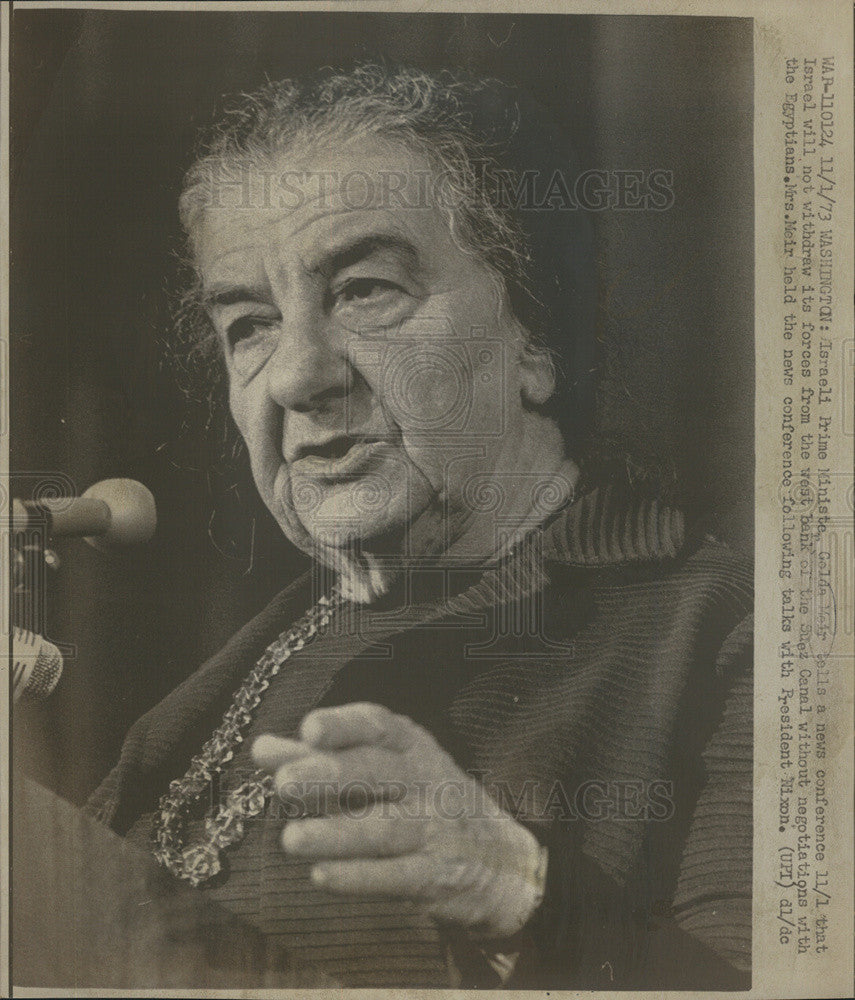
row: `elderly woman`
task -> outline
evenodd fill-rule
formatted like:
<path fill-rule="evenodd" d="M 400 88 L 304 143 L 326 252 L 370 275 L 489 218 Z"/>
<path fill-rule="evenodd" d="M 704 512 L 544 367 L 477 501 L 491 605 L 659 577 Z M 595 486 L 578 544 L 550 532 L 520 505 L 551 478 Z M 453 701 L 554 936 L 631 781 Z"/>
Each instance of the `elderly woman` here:
<path fill-rule="evenodd" d="M 732 987 L 745 986 L 750 953 L 751 791 L 750 571 L 727 548 L 692 531 L 679 511 L 616 482 L 599 482 L 577 463 L 591 402 L 593 257 L 583 214 L 529 204 L 518 180 L 527 169 L 565 178 L 569 158 L 521 95 L 497 83 L 369 66 L 268 85 L 225 118 L 187 177 L 180 207 L 197 278 L 191 300 L 204 344 L 215 345 L 227 378 L 231 414 L 246 444 L 258 492 L 287 538 L 313 558 L 315 569 L 286 589 L 217 655 L 132 728 L 118 764 L 90 803 L 100 819 L 156 855 L 165 885 L 205 894 L 285 946 L 292 962 L 317 970 L 318 982 L 355 986 Z"/>

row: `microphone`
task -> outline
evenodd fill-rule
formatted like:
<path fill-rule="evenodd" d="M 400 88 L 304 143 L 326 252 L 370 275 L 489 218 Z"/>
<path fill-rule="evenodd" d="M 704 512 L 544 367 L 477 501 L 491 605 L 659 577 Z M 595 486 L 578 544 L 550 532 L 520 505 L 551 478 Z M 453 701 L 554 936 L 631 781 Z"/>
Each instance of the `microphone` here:
<path fill-rule="evenodd" d="M 55 645 L 39 635 L 15 626 L 12 638 L 12 658 L 13 702 L 17 702 L 23 694 L 42 701 L 51 695 L 59 680 L 63 669 L 63 660 L 60 651 Z"/>
<path fill-rule="evenodd" d="M 83 536 L 88 543 L 101 550 L 114 546 L 141 543 L 151 539 L 156 526 L 156 508 L 153 494 L 142 484 L 132 479 L 108 479 L 93 484 L 78 498 L 60 498 L 35 501 L 12 500 L 12 532 L 21 532 L 46 524 L 50 536 Z"/>

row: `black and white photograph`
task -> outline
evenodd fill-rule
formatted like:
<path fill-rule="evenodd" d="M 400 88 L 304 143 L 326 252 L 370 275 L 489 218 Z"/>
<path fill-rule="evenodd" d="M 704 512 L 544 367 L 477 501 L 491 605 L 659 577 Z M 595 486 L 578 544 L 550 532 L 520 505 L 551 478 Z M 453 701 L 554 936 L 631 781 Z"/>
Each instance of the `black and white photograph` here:
<path fill-rule="evenodd" d="M 755 868 L 755 442 L 757 331 L 756 308 L 755 18 L 746 14 L 575 13 L 349 4 L 13 5 L 9 26 L 8 502 L 10 867 L 9 980 L 22 991 L 157 990 L 471 989 L 758 992 L 752 957 Z M 801 868 L 800 785 L 775 784 L 774 835 L 792 839 L 793 944 L 802 932 L 798 878 L 820 887 L 823 769 L 810 777 L 811 870 Z M 810 676 L 797 672 L 772 710 L 799 780 L 799 731 L 827 658 L 814 630 Z M 821 363 L 825 326 L 802 326 L 810 305 L 794 284 L 795 424 L 806 423 L 802 383 Z M 826 64 L 792 70 L 802 112 Z M 798 284 L 808 258 L 798 223 Z M 811 753 L 825 727 L 811 714 Z M 809 947 L 821 947 L 819 910 Z"/>

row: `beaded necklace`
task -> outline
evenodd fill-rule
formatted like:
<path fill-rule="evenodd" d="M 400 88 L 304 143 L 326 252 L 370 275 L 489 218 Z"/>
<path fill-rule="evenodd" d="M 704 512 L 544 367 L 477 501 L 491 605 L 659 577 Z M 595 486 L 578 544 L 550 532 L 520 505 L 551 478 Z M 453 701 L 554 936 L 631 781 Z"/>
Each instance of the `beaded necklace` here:
<path fill-rule="evenodd" d="M 244 740 L 242 735 L 270 682 L 287 660 L 322 632 L 346 600 L 335 587 L 330 595 L 323 597 L 286 631 L 269 645 L 235 694 L 233 703 L 223 716 L 223 721 L 202 748 L 201 753 L 191 759 L 191 765 L 183 777 L 170 782 L 168 794 L 161 797 L 152 825 L 153 854 L 157 861 L 173 875 L 196 887 L 217 875 L 222 868 L 220 852 L 242 840 L 245 834 L 244 821 L 262 814 L 273 793 L 273 777 L 262 770 L 255 771 L 248 780 L 229 793 L 224 804 L 205 820 L 205 838 L 185 846 L 184 835 L 190 812 L 233 756 L 236 746 Z"/>

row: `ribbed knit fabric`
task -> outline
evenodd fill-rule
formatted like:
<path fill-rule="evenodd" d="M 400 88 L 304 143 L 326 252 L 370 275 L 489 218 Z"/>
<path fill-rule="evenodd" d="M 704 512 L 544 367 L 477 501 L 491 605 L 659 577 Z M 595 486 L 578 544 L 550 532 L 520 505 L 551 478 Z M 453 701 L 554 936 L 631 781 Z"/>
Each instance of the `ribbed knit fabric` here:
<path fill-rule="evenodd" d="M 424 582 L 423 594 L 403 617 L 392 602 L 331 631 L 293 659 L 265 695 L 232 770 L 247 766 L 251 735 L 267 731 L 289 735 L 312 706 L 376 700 L 425 724 L 464 767 L 472 768 L 549 847 L 549 891 L 529 930 L 531 948 L 520 960 L 512 985 L 547 987 L 746 987 L 750 950 L 752 726 L 751 570 L 728 549 L 712 541 L 686 544 L 680 512 L 612 488 L 590 491 L 493 569 Z M 458 968 L 478 982 L 465 933 L 439 929 L 407 903 L 333 897 L 311 887 L 305 866 L 289 862 L 277 847 L 281 819 L 260 820 L 240 845 L 226 852 L 231 871 L 207 893 L 340 983 L 353 986 L 452 986 Z M 309 579 L 290 587 L 206 665 L 131 729 L 119 763 L 90 801 L 90 808 L 103 821 L 145 844 L 156 799 L 183 772 L 230 702 L 231 694 L 266 645 L 312 603 Z M 601 816 L 578 815 L 578 802 L 600 802 Z M 652 788 L 662 801 L 640 815 L 633 794 L 645 808 Z"/>

